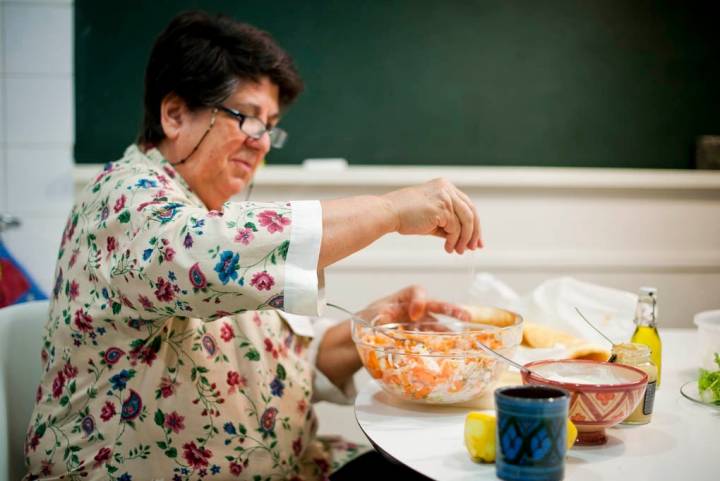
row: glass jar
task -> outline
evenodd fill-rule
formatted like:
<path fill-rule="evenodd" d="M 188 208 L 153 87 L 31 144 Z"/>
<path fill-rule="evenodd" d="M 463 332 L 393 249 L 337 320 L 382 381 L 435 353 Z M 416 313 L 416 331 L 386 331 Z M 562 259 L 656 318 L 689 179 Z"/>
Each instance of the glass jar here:
<path fill-rule="evenodd" d="M 613 346 L 612 355 L 613 362 L 624 364 L 636 367 L 647 373 L 648 377 L 648 384 L 643 398 L 636 408 L 621 424 L 646 424 L 650 422 L 654 404 L 655 390 L 657 385 L 658 373 L 657 368 L 651 359 L 651 353 L 650 349 L 647 345 L 638 343 L 621 343 Z"/>

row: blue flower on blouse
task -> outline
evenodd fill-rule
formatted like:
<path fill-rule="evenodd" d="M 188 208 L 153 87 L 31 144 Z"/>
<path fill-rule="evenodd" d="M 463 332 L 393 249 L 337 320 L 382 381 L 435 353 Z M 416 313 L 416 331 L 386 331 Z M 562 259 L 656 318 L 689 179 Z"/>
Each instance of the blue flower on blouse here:
<path fill-rule="evenodd" d="M 173 220 L 178 211 L 182 208 L 182 204 L 176 203 L 170 203 L 152 212 L 154 217 L 158 220 L 163 224 L 167 223 Z"/>
<path fill-rule="evenodd" d="M 226 285 L 231 279 L 234 280 L 238 278 L 239 260 L 239 254 L 228 250 L 220 253 L 220 260 L 216 265 L 214 269 L 218 274 L 218 276 L 223 285 Z"/>
<path fill-rule="evenodd" d="M 215 465 L 213 465 L 210 470 L 212 474 L 216 474 L 220 473 L 221 469 L 219 466 Z"/>
<path fill-rule="evenodd" d="M 224 424 L 223 428 L 226 433 L 231 435 L 235 435 L 236 434 L 236 430 L 233 424 L 229 422 L 228 422 Z"/>
<path fill-rule="evenodd" d="M 284 385 L 282 381 L 280 379 L 276 377 L 272 382 L 270 385 L 272 395 L 279 397 L 282 397 L 284 389 Z"/>
<path fill-rule="evenodd" d="M 134 371 L 130 372 L 126 370 L 122 370 L 121 372 L 111 377 L 110 379 L 113 389 L 118 390 L 123 390 L 126 386 L 127 381 L 133 377 L 134 377 Z"/>
<path fill-rule="evenodd" d="M 143 251 L 143 260 L 146 261 L 150 258 L 153 252 L 153 250 L 152 248 L 148 248 Z"/>
<path fill-rule="evenodd" d="M 127 472 L 118 478 L 117 477 L 118 481 L 132 481 L 132 476 L 128 473 Z"/>
<path fill-rule="evenodd" d="M 136 182 L 135 186 L 141 188 L 153 188 L 157 187 L 157 182 L 154 180 L 146 179 L 142 178 L 144 179 L 140 179 Z"/>

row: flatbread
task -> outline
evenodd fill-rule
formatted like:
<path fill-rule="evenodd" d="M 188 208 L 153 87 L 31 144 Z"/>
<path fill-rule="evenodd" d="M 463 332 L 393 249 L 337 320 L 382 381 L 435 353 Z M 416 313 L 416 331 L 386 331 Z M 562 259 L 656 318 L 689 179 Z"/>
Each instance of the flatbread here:
<path fill-rule="evenodd" d="M 533 348 L 551 348 L 559 344 L 568 345 L 578 341 L 575 337 L 562 331 L 557 330 L 540 324 L 525 322 L 523 328 L 523 332 L 522 345 Z"/>
<path fill-rule="evenodd" d="M 461 307 L 470 313 L 472 322 L 480 323 L 500 327 L 505 327 L 510 326 L 516 323 L 518 319 L 518 316 L 512 312 L 496 308 L 490 307 L 471 305 L 463 305 Z"/>
<path fill-rule="evenodd" d="M 568 359 L 580 359 L 602 361 L 607 361 L 611 354 L 609 349 L 579 338 L 577 338 L 565 332 L 542 325 L 534 323 L 525 322 L 523 330 L 523 334 L 522 345 L 533 348 L 553 348 L 559 346 L 566 348 Z"/>

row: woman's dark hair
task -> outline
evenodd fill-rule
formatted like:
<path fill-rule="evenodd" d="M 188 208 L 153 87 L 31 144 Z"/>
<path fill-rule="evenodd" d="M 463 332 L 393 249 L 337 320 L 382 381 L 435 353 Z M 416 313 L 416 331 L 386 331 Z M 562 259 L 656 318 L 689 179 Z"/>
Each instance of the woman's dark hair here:
<path fill-rule="evenodd" d="M 174 93 L 184 100 L 190 110 L 217 105 L 231 95 L 238 84 L 243 81 L 259 81 L 263 76 L 279 87 L 279 101 L 281 109 L 288 106 L 303 90 L 303 83 L 290 57 L 274 40 L 269 34 L 252 26 L 222 15 L 213 16 L 201 11 L 191 11 L 178 14 L 157 38 L 151 52 L 145 74 L 144 115 L 142 127 L 138 139 L 139 144 L 155 144 L 165 138 L 160 119 L 160 108 L 162 100 L 170 93 Z"/>

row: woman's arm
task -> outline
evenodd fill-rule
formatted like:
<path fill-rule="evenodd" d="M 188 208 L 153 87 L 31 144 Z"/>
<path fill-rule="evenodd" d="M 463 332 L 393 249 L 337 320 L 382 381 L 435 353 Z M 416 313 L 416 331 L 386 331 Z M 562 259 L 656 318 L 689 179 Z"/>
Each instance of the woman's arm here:
<path fill-rule="evenodd" d="M 320 270 L 365 247 L 389 232 L 411 235 L 433 235 L 445 238 L 445 251 L 462 254 L 467 248 L 473 250 L 482 246 L 478 216 L 472 201 L 451 183 L 443 179 L 437 179 L 421 185 L 394 191 L 382 196 L 361 196 L 325 201 L 321 202 L 323 213 L 323 234 L 318 266 Z"/>

